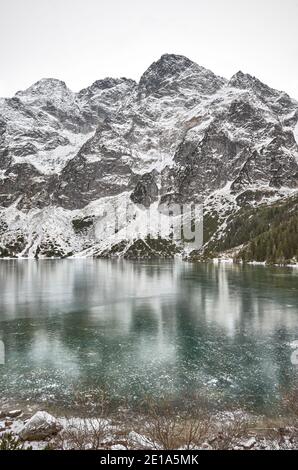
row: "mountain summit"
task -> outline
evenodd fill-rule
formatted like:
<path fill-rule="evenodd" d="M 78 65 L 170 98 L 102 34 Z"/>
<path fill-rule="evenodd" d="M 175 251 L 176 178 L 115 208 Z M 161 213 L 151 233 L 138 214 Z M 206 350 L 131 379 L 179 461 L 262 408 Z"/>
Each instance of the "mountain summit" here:
<path fill-rule="evenodd" d="M 168 90 L 179 83 L 185 86 L 192 86 L 198 91 L 208 94 L 215 91 L 226 82 L 225 80 L 217 76 L 210 71 L 200 66 L 183 56 L 172 54 L 163 54 L 159 60 L 151 65 L 141 77 L 139 85 L 140 90 L 144 90 L 146 94 L 162 92 L 164 89 Z"/>

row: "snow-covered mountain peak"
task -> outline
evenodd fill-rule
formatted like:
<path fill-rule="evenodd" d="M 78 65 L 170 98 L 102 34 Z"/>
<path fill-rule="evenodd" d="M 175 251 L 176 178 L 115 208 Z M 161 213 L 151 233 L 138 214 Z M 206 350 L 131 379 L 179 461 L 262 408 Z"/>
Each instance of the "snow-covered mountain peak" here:
<path fill-rule="evenodd" d="M 243 73 L 242 71 L 238 71 L 235 75 L 233 75 L 229 82 L 229 85 L 237 88 L 250 90 L 257 91 L 267 97 L 273 96 L 277 96 L 280 92 L 268 86 L 262 82 L 257 78 L 247 73 Z"/>
<path fill-rule="evenodd" d="M 51 101 L 58 98 L 63 99 L 69 98 L 73 99 L 74 95 L 72 91 L 68 89 L 65 82 L 57 79 L 51 78 L 43 78 L 35 83 L 25 90 L 17 92 L 16 96 L 23 100 L 30 101 L 37 99 L 47 99 Z"/>
<path fill-rule="evenodd" d="M 15 95 L 23 104 L 32 109 L 42 110 L 56 118 L 59 116 L 67 116 L 67 122 L 73 122 L 71 115 L 78 116 L 79 112 L 75 93 L 70 90 L 63 81 L 51 78 L 45 78 L 40 80 L 24 91 L 20 91 Z"/>
<path fill-rule="evenodd" d="M 280 115 L 286 115 L 296 110 L 297 108 L 297 102 L 291 98 L 287 93 L 272 88 L 265 84 L 257 78 L 249 74 L 239 71 L 232 77 L 228 83 L 229 87 L 234 87 L 240 89 L 246 90 L 251 93 L 267 106 L 274 112 Z"/>
<path fill-rule="evenodd" d="M 146 74 L 153 73 L 164 76 L 168 75 L 172 76 L 193 65 L 195 63 L 186 57 L 181 55 L 171 54 L 163 54 L 157 61 L 153 62 L 141 77 L 146 77 Z"/>
<path fill-rule="evenodd" d="M 174 90 L 178 91 L 178 87 L 196 89 L 202 93 L 207 94 L 213 93 L 225 84 L 225 80 L 217 76 L 212 72 L 200 66 L 184 56 L 172 54 L 163 54 L 160 59 L 152 64 L 145 72 L 142 76 L 139 83 L 139 93 L 146 96 L 150 94 L 164 95 Z"/>
<path fill-rule="evenodd" d="M 90 86 L 79 91 L 78 96 L 78 97 L 91 96 L 99 92 L 123 85 L 130 86 L 135 86 L 136 84 L 135 80 L 124 78 L 125 77 L 120 78 L 116 78 L 106 77 L 106 78 L 98 80 L 97 80 Z"/>

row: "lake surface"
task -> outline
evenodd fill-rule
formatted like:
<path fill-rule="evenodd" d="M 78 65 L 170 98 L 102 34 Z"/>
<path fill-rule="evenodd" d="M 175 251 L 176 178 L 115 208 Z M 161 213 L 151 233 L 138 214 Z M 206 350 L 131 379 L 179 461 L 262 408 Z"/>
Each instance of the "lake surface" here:
<path fill-rule="evenodd" d="M 220 264 L 191 264 L 180 262 L 134 262 L 86 259 L 82 260 L 21 260 L 0 262 L 0 336 L 5 345 L 6 363 L 0 366 L 0 396 L 13 402 L 44 403 L 48 405 L 72 406 L 78 395 L 103 388 L 115 401 L 125 399 L 137 403 L 149 396 L 170 398 L 179 403 L 192 398 L 200 400 L 212 409 L 229 408 L 240 406 L 263 412 L 278 411 L 282 396 L 298 385 L 298 369 L 291 361 L 291 342 L 298 339 L 298 269 Z"/>

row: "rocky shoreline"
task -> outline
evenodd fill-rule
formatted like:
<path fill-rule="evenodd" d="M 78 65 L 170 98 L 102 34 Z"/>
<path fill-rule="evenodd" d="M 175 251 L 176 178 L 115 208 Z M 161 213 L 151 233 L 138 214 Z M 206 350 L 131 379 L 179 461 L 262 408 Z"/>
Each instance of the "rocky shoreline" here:
<path fill-rule="evenodd" d="M 293 450 L 298 448 L 298 427 L 294 419 L 287 419 L 269 420 L 263 417 L 259 418 L 245 414 L 241 411 L 231 412 L 222 412 L 208 418 L 204 417 L 198 418 L 158 415 L 144 416 L 122 415 L 110 417 L 55 417 L 46 411 L 38 411 L 30 416 L 21 409 L 6 411 L 0 411 L 0 450 L 118 450 L 151 449 L 159 450 L 166 449 L 218 450 L 222 449 L 235 450 Z"/>

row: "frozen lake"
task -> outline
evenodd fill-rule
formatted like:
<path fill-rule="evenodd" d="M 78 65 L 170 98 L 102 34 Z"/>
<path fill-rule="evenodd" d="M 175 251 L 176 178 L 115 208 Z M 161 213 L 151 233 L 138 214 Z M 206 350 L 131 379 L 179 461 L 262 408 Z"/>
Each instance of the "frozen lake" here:
<path fill-rule="evenodd" d="M 5 346 L 5 364 L 0 366 L 0 397 L 12 402 L 43 403 L 60 407 L 71 407 L 78 395 L 103 388 L 115 402 L 125 399 L 134 404 L 149 396 L 170 398 L 181 404 L 186 400 L 198 400 L 212 409 L 243 407 L 262 412 L 277 411 L 282 396 L 298 384 L 298 369 L 291 361 L 291 342 L 298 339 L 298 270 L 289 268 L 273 268 L 258 266 L 191 264 L 180 262 L 129 262 L 85 259 L 87 260 L 0 261 L 0 336 Z"/>

